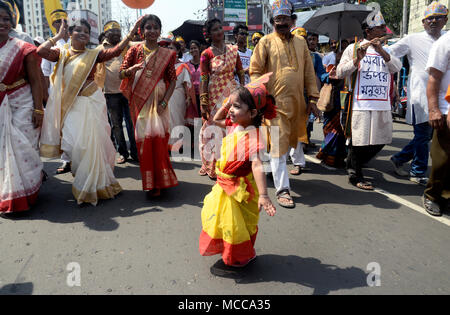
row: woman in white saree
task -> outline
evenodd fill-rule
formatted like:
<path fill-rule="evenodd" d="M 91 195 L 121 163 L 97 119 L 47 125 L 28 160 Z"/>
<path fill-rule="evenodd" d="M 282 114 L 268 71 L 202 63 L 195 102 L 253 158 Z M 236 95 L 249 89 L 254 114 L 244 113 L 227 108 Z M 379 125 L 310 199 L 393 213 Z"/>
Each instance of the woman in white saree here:
<path fill-rule="evenodd" d="M 89 203 L 96 205 L 99 199 L 111 199 L 122 190 L 113 173 L 116 152 L 110 138 L 110 127 L 107 117 L 106 101 L 104 96 L 94 80 L 97 63 L 102 63 L 120 55 L 131 39 L 130 35 L 116 46 L 110 49 L 86 49 L 90 36 L 90 26 L 87 21 L 81 20 L 67 30 L 67 25 L 62 26 L 56 37 L 45 42 L 38 49 L 38 54 L 45 59 L 58 62 L 51 78 L 54 87 L 50 96 L 45 113 L 41 139 L 41 155 L 47 157 L 58 157 L 63 150 L 71 159 L 71 167 L 74 178 L 72 190 L 78 204 Z M 71 37 L 71 46 L 61 49 L 51 48 L 68 30 Z M 134 34 L 138 30 L 139 20 L 130 34 Z"/>
<path fill-rule="evenodd" d="M 12 27 L 12 14 L 9 8 L 5 3 L 0 1 L 0 214 L 9 213 L 28 210 L 36 202 L 43 176 L 43 165 L 38 154 L 38 144 L 43 114 L 42 106 L 43 98 L 43 88 L 40 82 L 39 58 L 36 54 L 36 47 L 16 38 L 10 38 L 8 34 Z"/>

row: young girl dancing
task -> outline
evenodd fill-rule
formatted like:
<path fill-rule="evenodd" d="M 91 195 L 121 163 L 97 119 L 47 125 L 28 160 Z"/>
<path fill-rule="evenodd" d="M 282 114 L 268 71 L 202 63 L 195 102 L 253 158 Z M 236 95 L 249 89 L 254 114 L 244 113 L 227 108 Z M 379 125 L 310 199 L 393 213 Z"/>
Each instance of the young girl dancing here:
<path fill-rule="evenodd" d="M 214 117 L 215 124 L 227 129 L 227 136 L 222 140 L 221 157 L 216 164 L 217 182 L 210 193 L 205 197 L 201 215 L 203 228 L 200 236 L 199 245 L 200 255 L 207 256 L 221 254 L 225 265 L 235 267 L 242 267 L 246 265 L 256 257 L 254 246 L 258 229 L 259 212 L 263 207 L 269 216 L 275 216 L 276 210 L 268 195 L 265 175 L 259 153 L 264 147 L 258 128 L 261 124 L 263 119 L 273 119 L 276 115 L 274 98 L 268 95 L 264 83 L 268 82 L 270 73 L 244 87 L 237 88 Z"/>

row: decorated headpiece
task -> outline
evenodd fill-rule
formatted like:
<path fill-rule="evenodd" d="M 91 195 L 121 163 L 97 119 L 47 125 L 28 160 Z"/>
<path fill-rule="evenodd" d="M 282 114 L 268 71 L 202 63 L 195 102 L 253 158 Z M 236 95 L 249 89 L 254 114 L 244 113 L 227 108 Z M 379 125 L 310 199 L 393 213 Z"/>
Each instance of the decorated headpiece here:
<path fill-rule="evenodd" d="M 424 14 L 424 18 L 427 18 L 431 16 L 447 16 L 448 14 L 448 10 L 446 6 L 436 1 L 433 1 L 426 9 Z"/>
<path fill-rule="evenodd" d="M 66 11 L 60 9 L 56 9 L 58 10 L 55 10 L 50 14 L 51 24 L 58 20 L 66 20 L 68 19 L 68 15 L 67 15 Z"/>
<path fill-rule="evenodd" d="M 260 39 L 264 36 L 263 35 L 257 32 L 253 34 L 252 37 L 252 41 L 258 38 Z"/>
<path fill-rule="evenodd" d="M 372 8 L 373 10 L 368 16 L 365 22 L 366 22 L 369 28 L 372 28 L 384 25 L 386 25 L 386 23 L 382 14 L 381 11 L 380 5 L 376 2 L 367 4 L 367 8 Z"/>
<path fill-rule="evenodd" d="M 307 35 L 306 29 L 301 27 L 298 27 L 291 31 L 292 35 L 296 35 L 302 37 L 306 37 Z"/>
<path fill-rule="evenodd" d="M 106 31 L 113 29 L 117 29 L 121 30 L 121 27 L 119 23 L 115 21 L 111 21 L 107 22 L 104 26 L 104 32 L 108 32 Z"/>
<path fill-rule="evenodd" d="M 14 24 L 13 27 L 16 27 L 19 22 L 20 18 L 20 13 L 18 8 L 15 2 L 13 0 L 12 4 L 10 1 L 6 0 L 7 1 L 2 1 L 7 4 L 13 16 L 13 19 L 12 23 Z"/>
<path fill-rule="evenodd" d="M 177 36 L 175 40 L 177 42 L 184 42 L 186 41 L 182 38 L 184 37 L 178 36 Z"/>
<path fill-rule="evenodd" d="M 269 79 L 272 74 L 272 71 L 251 82 L 244 87 L 251 93 L 251 94 L 255 103 L 257 111 L 263 114 L 264 118 L 269 120 L 275 118 L 277 114 L 276 111 L 275 101 L 273 97 L 269 94 L 265 85 L 269 80 Z"/>
<path fill-rule="evenodd" d="M 280 16 L 280 15 L 291 16 L 292 14 L 293 8 L 291 2 L 288 0 L 275 0 L 272 5 L 273 17 Z"/>

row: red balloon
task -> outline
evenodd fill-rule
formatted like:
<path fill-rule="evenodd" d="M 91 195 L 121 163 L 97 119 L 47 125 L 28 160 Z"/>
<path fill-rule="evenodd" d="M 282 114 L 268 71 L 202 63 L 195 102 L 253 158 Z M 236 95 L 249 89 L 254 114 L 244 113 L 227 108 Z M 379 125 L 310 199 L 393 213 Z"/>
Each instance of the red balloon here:
<path fill-rule="evenodd" d="M 154 0 L 122 0 L 123 3 L 129 7 L 135 9 L 145 9 L 151 6 L 154 2 Z"/>

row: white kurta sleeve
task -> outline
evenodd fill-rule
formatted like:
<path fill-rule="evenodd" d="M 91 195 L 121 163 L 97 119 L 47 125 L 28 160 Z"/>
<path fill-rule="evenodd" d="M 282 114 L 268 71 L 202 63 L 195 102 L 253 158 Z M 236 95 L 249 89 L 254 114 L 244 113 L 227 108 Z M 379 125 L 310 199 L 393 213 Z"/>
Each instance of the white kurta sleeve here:
<path fill-rule="evenodd" d="M 388 51 L 392 57 L 393 56 L 400 58 L 410 54 L 411 51 L 409 41 L 410 37 L 408 36 L 403 38 L 393 45 L 388 47 Z"/>
<path fill-rule="evenodd" d="M 400 59 L 392 54 L 390 54 L 390 61 L 386 63 L 390 73 L 395 73 L 400 71 L 402 67 L 402 63 Z M 389 51 L 388 49 L 384 49 L 387 50 L 385 51 L 389 53 Z"/>
<path fill-rule="evenodd" d="M 352 44 L 347 47 L 345 51 L 344 51 L 339 64 L 337 67 L 337 75 L 339 79 L 342 79 L 350 76 L 353 72 L 357 70 L 357 67 L 355 67 L 353 62 L 354 44 Z"/>

